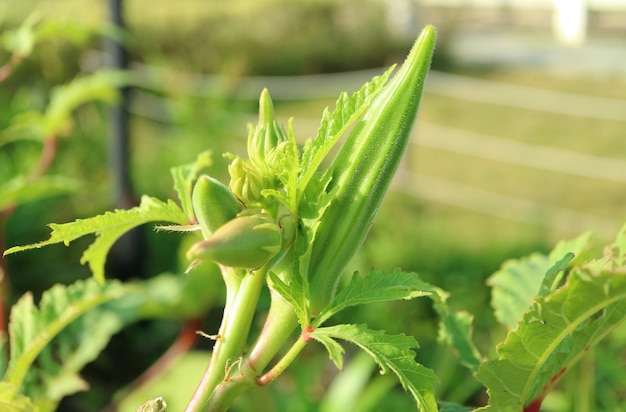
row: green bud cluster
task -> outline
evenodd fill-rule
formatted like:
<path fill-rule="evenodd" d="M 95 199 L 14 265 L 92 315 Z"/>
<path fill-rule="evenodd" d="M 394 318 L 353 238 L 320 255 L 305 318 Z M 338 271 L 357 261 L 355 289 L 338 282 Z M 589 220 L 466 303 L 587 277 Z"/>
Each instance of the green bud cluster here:
<path fill-rule="evenodd" d="M 287 146 L 287 135 L 275 122 L 272 102 L 268 91 L 264 90 L 260 96 L 259 123 L 254 127 L 250 127 L 250 134 L 248 138 L 248 160 L 233 156 L 228 168 L 231 179 L 228 187 L 210 176 L 201 176 L 196 182 L 192 195 L 192 202 L 195 216 L 205 239 L 192 246 L 187 255 L 192 259 L 210 260 L 225 266 L 252 269 L 262 267 L 283 248 L 288 248 L 295 235 L 294 223 L 288 211 L 275 199 L 265 197 L 263 191 L 280 189 L 279 173 L 282 173 L 278 160 Z"/>
<path fill-rule="evenodd" d="M 261 94 L 259 104 L 259 122 L 255 127 L 249 126 L 248 144 L 247 148 L 249 160 L 245 160 L 234 156 L 228 168 L 231 177 L 230 186 L 231 191 L 249 207 L 263 207 L 265 201 L 262 191 L 266 189 L 276 189 L 279 185 L 277 174 L 280 167 L 276 167 L 275 156 L 287 139 L 285 131 L 279 127 L 275 119 L 273 105 L 268 90 L 264 89 Z"/>

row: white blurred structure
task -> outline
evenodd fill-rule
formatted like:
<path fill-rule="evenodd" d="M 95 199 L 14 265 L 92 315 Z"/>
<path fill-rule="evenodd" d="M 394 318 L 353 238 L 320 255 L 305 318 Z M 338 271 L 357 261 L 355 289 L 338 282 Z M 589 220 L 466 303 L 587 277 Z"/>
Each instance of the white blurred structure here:
<path fill-rule="evenodd" d="M 563 44 L 570 45 L 580 45 L 586 42 L 587 36 L 589 14 L 597 12 L 605 14 L 616 12 L 626 12 L 626 0 L 414 0 L 421 6 L 437 8 L 446 8 L 467 11 L 505 11 L 509 12 L 522 11 L 535 11 L 552 14 L 552 27 L 556 39 Z"/>
<path fill-rule="evenodd" d="M 554 0 L 554 31 L 557 38 L 560 42 L 569 45 L 579 45 L 585 42 L 587 27 L 587 0 Z"/>

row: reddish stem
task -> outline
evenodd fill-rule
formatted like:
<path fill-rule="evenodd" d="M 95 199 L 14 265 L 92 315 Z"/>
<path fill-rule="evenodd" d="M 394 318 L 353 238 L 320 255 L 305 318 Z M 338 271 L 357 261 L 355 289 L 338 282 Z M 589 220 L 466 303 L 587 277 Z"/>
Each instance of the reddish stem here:
<path fill-rule="evenodd" d="M 197 332 L 201 326 L 201 322 L 199 318 L 194 318 L 186 321 L 184 327 L 175 341 L 162 356 L 145 371 L 131 383 L 122 396 L 110 404 L 103 412 L 109 412 L 116 411 L 120 403 L 131 393 L 151 381 L 156 379 L 171 368 L 175 364 L 193 347 L 197 337 Z"/>
<path fill-rule="evenodd" d="M 40 177 L 45 174 L 50 167 L 53 161 L 56 154 L 57 148 L 57 140 L 56 136 L 47 136 L 44 140 L 42 151 L 40 156 L 39 161 L 36 167 L 33 171 L 31 177 L 36 178 Z"/>

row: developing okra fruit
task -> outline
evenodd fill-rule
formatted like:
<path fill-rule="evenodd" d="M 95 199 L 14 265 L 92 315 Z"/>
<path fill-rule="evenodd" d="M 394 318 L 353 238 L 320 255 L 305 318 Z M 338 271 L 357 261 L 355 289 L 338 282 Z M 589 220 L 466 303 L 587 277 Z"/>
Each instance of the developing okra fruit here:
<path fill-rule="evenodd" d="M 251 269 L 257 269 L 265 264 L 280 251 L 282 244 L 282 229 L 266 214 L 260 213 L 250 215 L 244 214 L 229 221 L 220 227 L 207 239 L 194 244 L 187 253 L 187 258 L 194 259 L 209 260 L 224 266 Z"/>
<path fill-rule="evenodd" d="M 322 309 L 331 301 L 343 270 L 362 244 L 406 149 L 410 136 L 410 132 L 418 110 L 424 83 L 430 64 L 435 38 L 432 27 L 428 27 L 422 33 L 402 66 L 367 109 L 348 137 L 330 166 L 331 180 L 325 192 L 333 192 L 333 199 L 323 215 L 314 240 L 309 271 L 311 298 L 311 309 L 313 313 Z"/>

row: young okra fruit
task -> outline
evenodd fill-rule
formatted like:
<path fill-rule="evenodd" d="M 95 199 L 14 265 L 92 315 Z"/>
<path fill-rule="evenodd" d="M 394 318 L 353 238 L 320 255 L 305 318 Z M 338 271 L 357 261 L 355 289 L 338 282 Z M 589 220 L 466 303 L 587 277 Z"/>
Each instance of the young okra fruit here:
<path fill-rule="evenodd" d="M 207 239 L 194 244 L 187 253 L 188 258 L 195 259 L 210 260 L 225 266 L 253 269 L 261 267 L 280 251 L 282 243 L 282 230 L 268 215 L 261 213 L 238 216 L 221 226 Z"/>
<path fill-rule="evenodd" d="M 338 282 L 347 264 L 362 244 L 400 162 L 409 141 L 412 126 L 417 114 L 425 80 L 429 68 L 435 40 L 434 29 L 428 26 L 422 33 L 402 66 L 371 104 L 350 134 L 330 166 L 331 180 L 325 192 L 332 193 L 332 200 L 322 216 L 313 245 L 309 273 L 311 296 L 311 311 L 316 313 L 329 303 L 333 296 Z"/>

